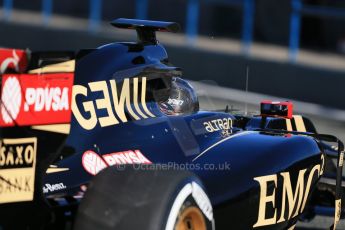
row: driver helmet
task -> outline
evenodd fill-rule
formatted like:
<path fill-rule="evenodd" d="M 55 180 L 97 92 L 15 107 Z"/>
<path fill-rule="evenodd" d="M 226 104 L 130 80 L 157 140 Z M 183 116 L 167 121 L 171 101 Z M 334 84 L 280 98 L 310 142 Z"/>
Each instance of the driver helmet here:
<path fill-rule="evenodd" d="M 186 81 L 178 77 L 172 77 L 171 87 L 169 91 L 169 96 L 167 100 L 159 102 L 159 107 L 160 111 L 169 116 L 178 115 L 189 114 L 195 112 L 199 110 L 199 103 L 198 98 L 192 86 Z"/>

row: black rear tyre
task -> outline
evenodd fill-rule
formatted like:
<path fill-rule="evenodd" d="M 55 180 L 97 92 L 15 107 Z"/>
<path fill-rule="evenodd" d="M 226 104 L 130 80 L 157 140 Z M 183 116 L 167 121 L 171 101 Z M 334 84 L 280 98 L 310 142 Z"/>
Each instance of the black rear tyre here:
<path fill-rule="evenodd" d="M 151 169 L 141 170 L 135 169 L 136 166 L 127 166 L 123 169 L 119 169 L 115 167 L 111 167 L 104 170 L 91 181 L 86 194 L 80 205 L 75 224 L 75 229 L 80 230 L 98 229 L 105 230 L 123 230 L 137 229 L 148 230 L 187 230 L 191 229 L 204 230 L 209 230 L 214 229 L 214 223 L 212 206 L 203 188 L 199 179 L 191 173 L 186 171 L 159 170 L 153 170 L 151 164 Z"/>

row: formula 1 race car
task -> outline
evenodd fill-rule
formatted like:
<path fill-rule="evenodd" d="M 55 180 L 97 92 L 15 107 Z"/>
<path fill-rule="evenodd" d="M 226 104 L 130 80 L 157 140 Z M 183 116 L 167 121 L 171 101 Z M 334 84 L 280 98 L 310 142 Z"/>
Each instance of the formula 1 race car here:
<path fill-rule="evenodd" d="M 342 174 L 344 146 L 336 137 L 317 133 L 311 121 L 305 117 L 293 114 L 293 103 L 287 102 L 261 101 L 261 115 L 234 115 L 226 111 L 201 111 L 196 93 L 191 85 L 182 78 L 181 70 L 170 63 L 165 49 L 156 39 L 156 31 L 177 32 L 180 27 L 177 23 L 126 19 L 117 19 L 111 23 L 114 27 L 137 30 L 138 41 L 115 43 L 76 52 L 33 52 L 15 49 L 0 49 L 1 89 L 0 125 L 1 129 L 0 166 L 0 229 L 125 229 L 207 230 L 218 229 L 293 229 L 299 219 L 309 220 L 322 211 L 334 217 L 333 230 L 344 213 Z"/>

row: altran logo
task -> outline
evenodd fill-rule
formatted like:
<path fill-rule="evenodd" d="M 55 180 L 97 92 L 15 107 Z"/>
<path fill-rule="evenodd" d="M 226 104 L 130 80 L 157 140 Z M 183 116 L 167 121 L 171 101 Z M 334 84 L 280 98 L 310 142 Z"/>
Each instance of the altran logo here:
<path fill-rule="evenodd" d="M 4 122 L 7 123 L 12 123 L 17 117 L 20 111 L 21 102 L 22 98 L 21 91 L 20 83 L 16 77 L 8 77 L 3 86 L 3 91 L 1 97 L 1 114 Z"/>

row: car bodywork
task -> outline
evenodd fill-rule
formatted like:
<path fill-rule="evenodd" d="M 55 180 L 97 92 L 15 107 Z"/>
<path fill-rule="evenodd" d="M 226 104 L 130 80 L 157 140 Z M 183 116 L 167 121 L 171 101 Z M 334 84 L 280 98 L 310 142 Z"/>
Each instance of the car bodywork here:
<path fill-rule="evenodd" d="M 179 26 L 174 23 L 119 19 L 111 23 L 117 27 L 138 30 L 138 42 L 113 43 L 91 50 L 82 50 L 76 54 L 69 52 L 34 52 L 29 55 L 28 51 L 6 50 L 0 52 L 5 56 L 2 61 L 2 76 L 1 131 L 2 143 L 0 168 L 2 196 L 0 200 L 1 222 L 4 226 L 16 225 L 14 216 L 19 216 L 27 225 L 38 226 L 45 219 L 47 225 L 63 225 L 73 219 L 89 183 L 98 172 L 107 167 L 128 164 L 157 164 L 176 169 L 188 169 L 199 177 L 206 189 L 213 206 L 217 226 L 231 226 L 237 229 L 293 229 L 299 218 L 313 214 L 321 184 L 331 191 L 337 207 L 331 211 L 335 214 L 335 223 L 339 220 L 341 212 L 341 191 L 343 148 L 342 142 L 332 136 L 318 134 L 310 121 L 302 116 L 286 117 L 233 115 L 227 111 L 202 111 L 176 116 L 167 116 L 159 110 L 157 103 L 167 98 L 172 77 L 181 77 L 181 70 L 170 63 L 165 48 L 156 40 L 155 31 L 177 32 Z M 335 156 L 338 160 L 333 168 L 329 167 L 330 158 Z M 321 182 L 325 177 L 337 182 L 333 184 Z M 325 141 L 337 142 L 334 148 Z M 12 93 L 18 88 L 19 99 Z M 29 209 L 33 215 L 26 215 Z M 7 91 L 9 96 L 4 96 Z"/>

